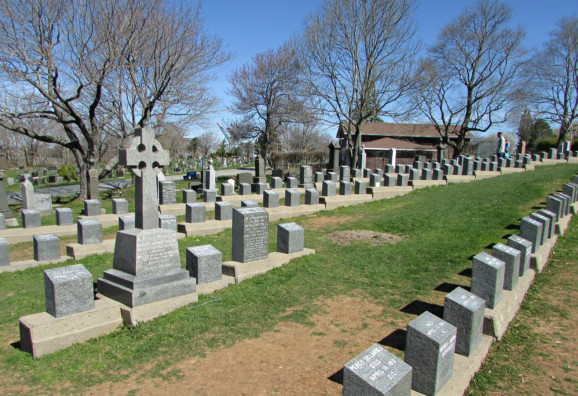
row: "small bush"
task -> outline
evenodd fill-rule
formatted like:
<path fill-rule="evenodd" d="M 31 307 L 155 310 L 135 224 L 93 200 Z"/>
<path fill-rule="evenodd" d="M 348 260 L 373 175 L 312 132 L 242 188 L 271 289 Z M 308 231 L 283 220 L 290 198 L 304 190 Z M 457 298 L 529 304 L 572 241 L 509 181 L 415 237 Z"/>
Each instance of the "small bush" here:
<path fill-rule="evenodd" d="M 539 152 L 547 151 L 552 148 L 556 148 L 557 146 L 557 139 L 555 138 L 546 138 L 548 139 L 543 139 L 537 143 L 536 147 L 536 151 Z"/>
<path fill-rule="evenodd" d="M 74 166 L 70 165 L 62 165 L 59 170 L 59 176 L 63 177 L 66 181 L 77 181 L 78 177 Z"/>

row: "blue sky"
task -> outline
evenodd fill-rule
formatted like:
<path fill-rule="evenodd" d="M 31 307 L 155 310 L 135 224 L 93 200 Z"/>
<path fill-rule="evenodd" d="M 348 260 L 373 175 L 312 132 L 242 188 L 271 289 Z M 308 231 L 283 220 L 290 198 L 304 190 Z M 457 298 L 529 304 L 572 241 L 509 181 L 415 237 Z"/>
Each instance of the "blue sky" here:
<path fill-rule="evenodd" d="M 217 80 L 211 83 L 211 88 L 223 102 L 221 111 L 212 117 L 206 128 L 192 130 L 190 135 L 197 135 L 206 130 L 218 131 L 216 122 L 232 119 L 233 115 L 223 108 L 231 101 L 227 94 L 228 86 L 227 76 L 244 64 L 250 62 L 255 55 L 268 49 L 276 49 L 302 28 L 304 19 L 319 7 L 321 0 L 204 0 L 202 9 L 206 28 L 209 33 L 221 37 L 229 50 L 234 54 L 234 59 L 216 71 Z M 555 28 L 555 24 L 561 17 L 578 13 L 578 0 L 504 0 L 506 4 L 513 8 L 512 22 L 514 26 L 521 26 L 526 32 L 525 46 L 529 48 L 539 47 L 549 39 L 548 33 Z M 425 46 L 433 44 L 442 27 L 460 14 L 463 9 L 476 3 L 476 0 L 417 0 L 417 8 L 415 17 L 418 28 L 418 34 Z"/>

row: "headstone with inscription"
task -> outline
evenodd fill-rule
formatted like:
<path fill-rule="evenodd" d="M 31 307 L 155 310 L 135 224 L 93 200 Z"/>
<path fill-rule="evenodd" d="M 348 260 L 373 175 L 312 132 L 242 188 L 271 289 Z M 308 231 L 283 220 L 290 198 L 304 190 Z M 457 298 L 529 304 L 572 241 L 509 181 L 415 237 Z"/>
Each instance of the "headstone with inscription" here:
<path fill-rule="evenodd" d="M 456 327 L 426 311 L 408 324 L 404 361 L 413 368 L 412 379 L 412 389 L 427 395 L 436 395 L 452 376 L 456 339 Z"/>
<path fill-rule="evenodd" d="M 310 188 L 314 187 L 313 182 L 313 171 L 311 166 L 307 166 L 303 165 L 300 168 L 300 182 L 298 186 L 300 188 Z"/>
<path fill-rule="evenodd" d="M 91 273 L 81 264 L 78 264 L 70 266 L 44 270 L 44 277 L 46 308 L 46 312 L 55 317 L 62 317 L 94 309 L 94 298 L 93 279 Z"/>
<path fill-rule="evenodd" d="M 260 155 L 258 155 L 255 159 L 255 175 L 253 178 L 253 182 L 254 184 L 259 183 L 266 183 L 266 162 L 264 158 Z"/>
<path fill-rule="evenodd" d="M 473 257 L 472 269 L 471 292 L 485 300 L 487 308 L 494 309 L 501 299 L 503 294 L 503 289 L 505 274 L 505 263 L 497 258 L 494 257 L 484 252 L 482 252 Z"/>
<path fill-rule="evenodd" d="M 549 195 L 546 200 L 546 209 L 551 211 L 555 213 L 556 215 L 556 221 L 559 221 L 562 216 L 563 218 L 563 208 L 564 204 L 562 200 L 559 198 L 552 195 Z"/>
<path fill-rule="evenodd" d="M 195 293 L 196 283 L 181 266 L 177 236 L 174 231 L 158 228 L 158 200 L 155 189 L 157 175 L 163 166 L 169 165 L 169 155 L 156 140 L 152 129 L 135 129 L 135 136 L 127 148 L 120 150 L 119 158 L 121 165 L 129 167 L 135 178 L 135 229 L 119 231 L 116 236 L 113 269 L 105 271 L 103 278 L 98 279 L 98 289 L 101 294 L 128 306 L 133 307 L 170 298 Z"/>
<path fill-rule="evenodd" d="M 159 228 L 164 229 L 170 230 L 176 232 L 177 230 L 177 220 L 175 215 L 169 214 L 159 214 Z"/>
<path fill-rule="evenodd" d="M 521 219 L 520 230 L 519 236 L 533 243 L 532 244 L 532 253 L 534 253 L 542 246 L 543 224 L 540 222 L 529 217 L 525 217 Z"/>
<path fill-rule="evenodd" d="M 256 207 L 254 208 L 241 208 L 233 210 L 232 229 L 232 259 L 242 263 L 264 259 L 268 257 L 269 221 L 269 213 L 263 208 Z"/>
<path fill-rule="evenodd" d="M 350 180 L 350 167 L 348 166 L 340 166 L 340 175 L 339 180 L 349 182 Z"/>
<path fill-rule="evenodd" d="M 446 295 L 445 299 L 443 319 L 457 328 L 457 335 L 455 352 L 468 357 L 477 347 L 480 343 L 482 338 L 485 306 L 485 301 L 481 298 L 471 293 L 460 287 L 458 287 L 450 293 Z"/>
<path fill-rule="evenodd" d="M 176 185 L 174 181 L 166 180 L 159 182 L 159 197 L 161 205 L 174 204 L 176 203 Z"/>
<path fill-rule="evenodd" d="M 213 246 L 211 245 L 202 245 L 189 248 L 186 249 L 186 267 L 191 277 L 196 279 L 197 284 L 204 284 L 220 280 L 222 277 L 222 253 Z"/>
<path fill-rule="evenodd" d="M 373 396 L 384 395 L 399 396 L 411 394 L 412 367 L 407 364 L 378 344 L 375 344 L 345 364 L 343 371 L 343 385 L 342 396 L 350 396 L 369 395 Z"/>

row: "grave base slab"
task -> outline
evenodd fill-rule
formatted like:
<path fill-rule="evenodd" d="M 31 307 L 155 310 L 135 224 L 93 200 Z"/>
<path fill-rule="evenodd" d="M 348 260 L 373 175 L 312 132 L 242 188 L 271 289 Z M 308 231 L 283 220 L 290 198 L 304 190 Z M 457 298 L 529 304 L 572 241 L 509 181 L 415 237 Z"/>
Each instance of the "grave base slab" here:
<path fill-rule="evenodd" d="M 30 268 L 37 267 L 42 265 L 55 264 L 64 262 L 68 260 L 72 259 L 72 257 L 66 256 L 62 256 L 58 259 L 44 261 L 30 260 L 25 260 L 16 262 L 12 262 L 9 266 L 0 266 L 0 273 L 9 272 L 13 272 L 23 270 Z"/>
<path fill-rule="evenodd" d="M 501 173 L 496 171 L 474 171 L 474 173 L 476 180 L 481 180 L 489 178 L 496 177 L 501 175 Z"/>
<path fill-rule="evenodd" d="M 110 332 L 119 327 L 122 323 L 120 303 L 102 296 L 95 301 L 95 308 L 91 310 L 57 318 L 45 312 L 26 316 L 20 318 L 20 328 L 21 348 L 36 357 L 55 352 L 77 343 L 83 342 Z"/>
<path fill-rule="evenodd" d="M 413 187 L 415 189 L 425 188 L 433 186 L 447 185 L 447 181 L 445 180 L 414 180 L 409 182 Z"/>
<path fill-rule="evenodd" d="M 122 317 L 122 322 L 134 326 L 141 322 L 146 322 L 174 311 L 180 308 L 194 303 L 198 301 L 198 292 L 173 297 L 147 304 L 140 305 L 132 308 L 121 304 L 120 313 Z"/>
<path fill-rule="evenodd" d="M 216 291 L 224 288 L 231 284 L 235 284 L 235 278 L 231 276 L 223 275 L 221 279 L 219 280 L 202 284 L 197 284 L 196 291 L 198 295 L 203 295 L 210 294 Z"/>
<path fill-rule="evenodd" d="M 396 186 L 394 187 L 367 187 L 368 193 L 372 194 L 374 200 L 377 200 L 393 198 L 400 195 L 404 195 L 409 193 L 413 191 L 413 186 Z"/>
<path fill-rule="evenodd" d="M 527 170 L 524 168 L 520 168 L 506 167 L 502 167 L 501 169 L 500 167 L 500 172 L 503 176 L 505 174 L 518 173 L 524 172 Z"/>
<path fill-rule="evenodd" d="M 446 175 L 445 178 L 447 182 L 447 184 L 464 183 L 471 182 L 476 180 L 476 176 L 472 175 Z"/>
<path fill-rule="evenodd" d="M 280 267 L 288 263 L 295 258 L 308 255 L 315 254 L 315 250 L 306 248 L 302 251 L 289 254 L 276 252 L 270 253 L 266 259 L 258 260 L 244 263 L 233 261 L 228 261 L 223 263 L 223 276 L 229 276 L 234 278 L 236 284 L 238 284 L 245 280 L 261 274 L 263 274 L 275 268 Z"/>
<path fill-rule="evenodd" d="M 337 208 L 342 207 L 353 205 L 357 205 L 365 203 L 373 200 L 372 194 L 363 194 L 357 195 L 353 194 L 348 196 L 339 195 L 327 197 L 319 197 L 320 203 L 324 204 L 326 210 L 332 210 Z"/>
<path fill-rule="evenodd" d="M 493 337 L 498 340 L 502 338 L 506 331 L 510 322 L 513 320 L 521 305 L 528 290 L 532 284 L 536 273 L 534 270 L 530 269 L 525 276 L 519 278 L 518 283 L 512 291 L 504 290 L 500 301 L 494 309 L 485 308 L 484 319 L 483 334 Z"/>
<path fill-rule="evenodd" d="M 555 224 L 555 233 L 558 235 L 564 235 L 569 225 L 572 216 L 566 216 L 562 218 L 556 223 Z M 571 205 L 571 210 L 574 211 L 575 209 L 574 205 Z"/>
<path fill-rule="evenodd" d="M 101 223 L 103 228 L 113 227 L 114 226 L 118 226 L 119 222 L 119 217 L 122 216 L 134 215 L 134 213 L 128 213 L 126 214 L 103 214 L 96 216 L 90 216 L 82 215 L 78 216 L 78 219 L 93 219 L 97 220 Z"/>
<path fill-rule="evenodd" d="M 210 235 L 217 234 L 227 229 L 232 228 L 232 220 L 208 220 L 208 221 L 197 223 L 177 223 L 177 229 L 178 233 L 184 235 L 185 237 Z"/>
<path fill-rule="evenodd" d="M 451 396 L 463 396 L 469 387 L 471 381 L 475 375 L 480 369 L 487 356 L 494 341 L 494 338 L 486 335 L 483 335 L 480 343 L 473 353 L 468 357 L 457 354 L 455 354 L 454 359 L 453 371 L 452 376 L 439 392 L 440 395 Z M 414 396 L 422 395 L 422 393 L 412 390 L 411 395 Z"/>
<path fill-rule="evenodd" d="M 307 205 L 301 204 L 298 206 L 291 207 L 285 206 L 281 206 L 273 208 L 265 208 L 269 213 L 269 221 L 271 222 L 276 221 L 282 219 L 295 217 L 312 214 L 320 211 L 325 209 L 325 205 L 321 204 L 315 205 Z"/>
<path fill-rule="evenodd" d="M 159 214 L 171 214 L 175 216 L 184 216 L 186 213 L 186 204 L 182 203 L 178 203 L 174 204 L 159 205 Z M 205 207 L 205 211 L 215 211 L 215 202 L 210 202 L 208 203 L 206 202 L 199 201 L 195 203 L 202 203 Z"/>
<path fill-rule="evenodd" d="M 84 258 L 91 255 L 97 254 L 112 253 L 114 252 L 115 244 L 116 240 L 114 239 L 107 239 L 100 243 L 94 244 L 89 244 L 85 245 L 77 243 L 67 244 L 66 249 L 67 255 L 77 260 Z"/>

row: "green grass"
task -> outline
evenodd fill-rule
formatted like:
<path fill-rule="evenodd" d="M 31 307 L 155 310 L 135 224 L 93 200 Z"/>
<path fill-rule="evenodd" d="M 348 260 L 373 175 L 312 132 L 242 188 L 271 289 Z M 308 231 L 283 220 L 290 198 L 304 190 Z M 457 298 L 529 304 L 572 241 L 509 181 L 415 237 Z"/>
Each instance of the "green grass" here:
<path fill-rule="evenodd" d="M 578 165 L 538 166 L 534 172 L 526 172 L 468 183 L 419 190 L 405 196 L 322 212 L 313 216 L 294 219 L 299 224 L 317 217 L 327 218 L 326 226 L 306 231 L 306 247 L 316 249 L 316 255 L 302 257 L 281 268 L 214 293 L 221 301 L 190 310 L 183 308 L 154 321 L 120 329 L 109 335 L 36 359 L 24 352 L 8 346 L 0 351 L 0 364 L 4 383 L 27 384 L 33 388 L 47 390 L 69 382 L 71 392 L 105 381 L 120 381 L 154 363 L 146 376 L 161 376 L 173 363 L 192 356 L 204 356 L 213 348 L 231 346 L 244 339 L 257 337 L 284 321 L 310 326 L 315 333 L 311 316 L 323 311 L 321 297 L 356 296 L 368 298 L 387 309 L 397 310 L 417 299 L 424 300 L 431 296 L 435 287 L 471 266 L 470 257 L 511 233 L 521 218 L 543 204 L 547 195 L 557 190 L 578 171 Z M 44 310 L 43 267 L 20 272 L 0 275 L 0 335 L 5 345 L 18 340 L 18 317 Z M 351 229 L 364 229 L 406 236 L 398 245 L 372 245 L 365 243 L 342 246 L 330 241 L 328 233 Z M 229 230 L 215 236 L 193 237 L 179 241 L 182 262 L 186 247 L 210 243 L 223 252 L 223 260 L 231 260 L 231 235 Z M 81 259 L 95 279 L 112 266 L 112 254 Z M 269 251 L 276 251 L 276 225 L 271 224 Z M 335 342 L 337 348 L 352 348 L 344 333 L 344 339 Z M 211 296 L 199 296 L 199 304 L 210 301 Z M 382 314 L 384 320 L 389 321 L 392 317 Z"/>

